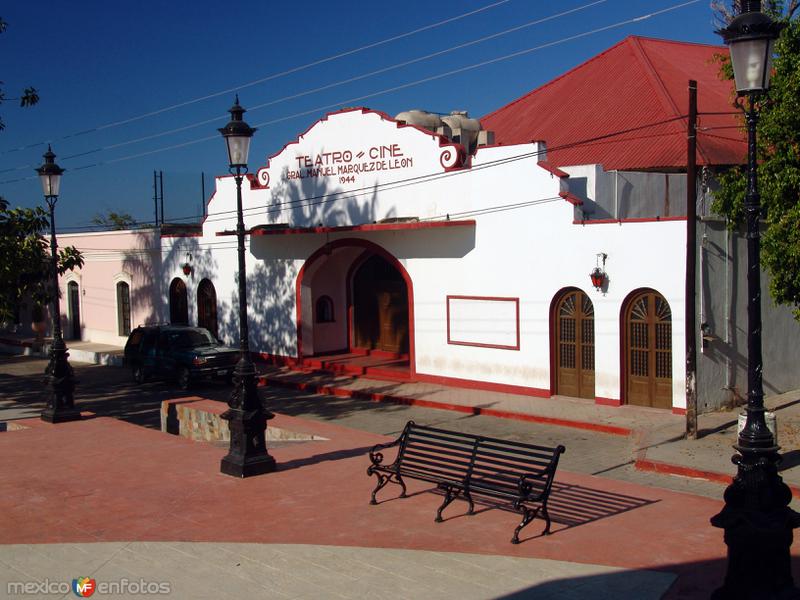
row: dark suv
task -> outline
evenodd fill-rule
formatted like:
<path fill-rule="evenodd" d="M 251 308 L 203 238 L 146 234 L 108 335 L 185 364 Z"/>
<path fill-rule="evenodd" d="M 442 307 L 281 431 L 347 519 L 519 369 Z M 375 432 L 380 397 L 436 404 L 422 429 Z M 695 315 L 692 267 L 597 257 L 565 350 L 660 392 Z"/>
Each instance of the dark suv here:
<path fill-rule="evenodd" d="M 133 330 L 126 344 L 124 352 L 125 364 L 131 368 L 135 382 L 142 383 L 149 377 L 176 378 L 180 389 L 187 389 L 193 381 L 206 377 L 216 377 L 230 381 L 240 354 L 238 350 L 225 346 L 204 328 L 170 325 L 156 325 L 152 326 L 140 326 Z"/>

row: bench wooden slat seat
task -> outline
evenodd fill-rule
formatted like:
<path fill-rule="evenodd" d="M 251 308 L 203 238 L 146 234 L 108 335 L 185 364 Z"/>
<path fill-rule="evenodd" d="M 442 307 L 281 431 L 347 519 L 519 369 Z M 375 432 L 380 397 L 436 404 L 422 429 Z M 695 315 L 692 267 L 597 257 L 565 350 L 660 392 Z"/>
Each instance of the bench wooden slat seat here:
<path fill-rule="evenodd" d="M 377 504 L 376 495 L 387 483 L 391 482 L 401 486 L 401 497 L 405 497 L 407 492 L 404 478 L 416 479 L 436 484 L 444 493 L 444 500 L 437 510 L 436 522 L 442 522 L 442 511 L 457 497 L 462 496 L 469 504 L 468 514 L 474 514 L 473 494 L 509 501 L 515 510 L 519 510 L 523 516 L 512 537 L 512 543 L 519 543 L 519 532 L 541 512 L 546 524 L 543 534 L 549 534 L 551 523 L 547 508 L 547 502 L 560 455 L 566 450 L 564 446 L 548 447 L 457 432 L 419 425 L 409 420 L 400 436 L 392 442 L 374 446 L 369 454 L 371 463 L 366 473 L 379 479 L 371 497 L 371 504 Z M 384 451 L 396 447 L 397 451 L 394 461 L 385 460 Z"/>

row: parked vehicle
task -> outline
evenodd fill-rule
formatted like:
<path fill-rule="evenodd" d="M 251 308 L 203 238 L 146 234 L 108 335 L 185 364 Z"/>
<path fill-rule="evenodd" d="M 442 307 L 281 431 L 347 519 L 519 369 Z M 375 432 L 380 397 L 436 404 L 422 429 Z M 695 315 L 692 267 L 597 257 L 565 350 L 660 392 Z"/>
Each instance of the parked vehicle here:
<path fill-rule="evenodd" d="M 125 365 L 130 367 L 135 381 L 140 384 L 150 377 L 176 379 L 180 389 L 188 389 L 192 383 L 200 379 L 209 377 L 222 378 L 229 382 L 232 378 L 233 372 L 240 355 L 238 350 L 224 345 L 206 329 L 197 327 L 164 325 L 140 326 L 132 331 L 125 346 L 124 355 Z"/>

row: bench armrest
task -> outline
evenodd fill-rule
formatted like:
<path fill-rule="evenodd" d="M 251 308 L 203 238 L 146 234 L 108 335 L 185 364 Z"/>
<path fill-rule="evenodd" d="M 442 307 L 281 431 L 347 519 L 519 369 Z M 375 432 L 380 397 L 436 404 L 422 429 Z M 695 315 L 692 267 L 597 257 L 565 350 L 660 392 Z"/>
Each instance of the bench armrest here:
<path fill-rule="evenodd" d="M 518 483 L 518 488 L 520 499 L 527 499 L 532 492 L 533 486 L 529 480 L 543 480 L 546 482 L 550 475 L 550 468 L 548 468 L 536 474 L 529 474 L 527 473 L 520 476 Z"/>
<path fill-rule="evenodd" d="M 381 465 L 384 459 L 383 453 L 380 451 L 393 447 L 398 446 L 402 440 L 402 436 L 392 442 L 382 444 L 378 444 L 373 447 L 369 452 L 369 457 L 372 463 L 372 465 L 376 466 Z"/>

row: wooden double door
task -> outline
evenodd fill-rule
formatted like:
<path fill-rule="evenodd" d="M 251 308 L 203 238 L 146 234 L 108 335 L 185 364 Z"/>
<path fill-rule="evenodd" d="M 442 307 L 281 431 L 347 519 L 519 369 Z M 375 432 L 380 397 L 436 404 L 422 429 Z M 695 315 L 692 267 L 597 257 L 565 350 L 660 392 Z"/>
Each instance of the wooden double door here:
<path fill-rule="evenodd" d="M 593 304 L 586 294 L 579 290 L 572 290 L 564 294 L 556 305 L 555 316 L 555 331 L 556 394 L 591 399 L 595 399 L 595 354 L 594 311 Z"/>
<path fill-rule="evenodd" d="M 209 330 L 215 337 L 219 337 L 217 314 L 217 301 L 215 289 L 213 283 L 207 279 L 203 279 L 198 286 L 197 296 L 198 318 L 198 326 Z"/>
<path fill-rule="evenodd" d="M 626 403 L 631 404 L 659 408 L 672 408 L 672 345 L 671 310 L 666 300 L 657 292 L 645 291 L 632 298 L 625 311 Z"/>
<path fill-rule="evenodd" d="M 353 278 L 353 342 L 356 347 L 379 350 L 401 354 L 407 353 L 409 345 L 408 293 L 406 283 L 398 270 L 386 260 L 377 255 L 373 255 L 360 266 Z"/>

